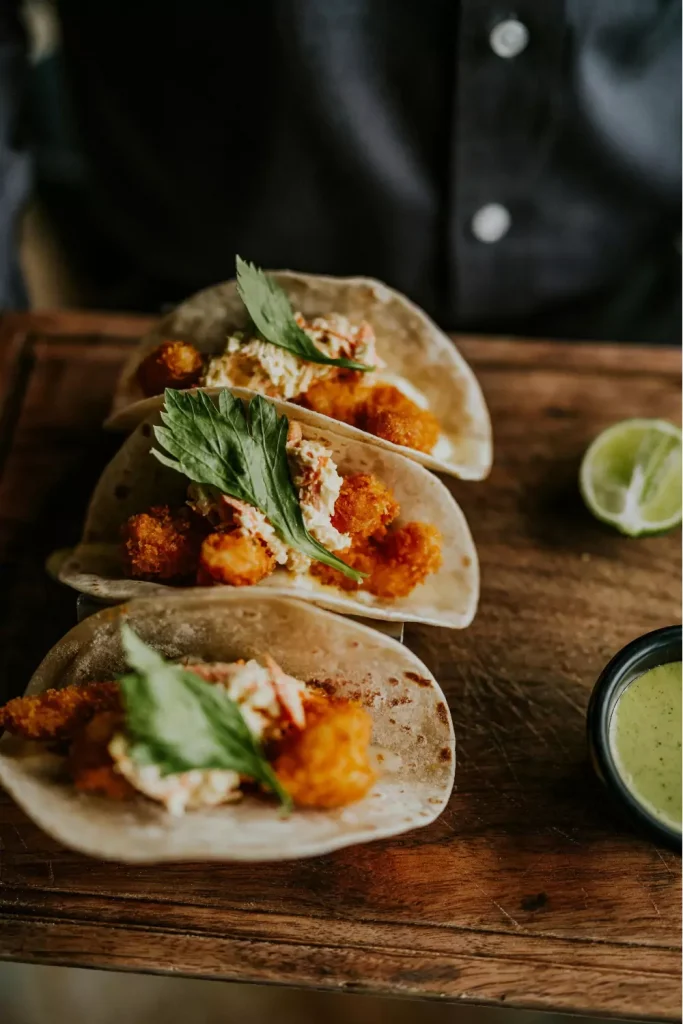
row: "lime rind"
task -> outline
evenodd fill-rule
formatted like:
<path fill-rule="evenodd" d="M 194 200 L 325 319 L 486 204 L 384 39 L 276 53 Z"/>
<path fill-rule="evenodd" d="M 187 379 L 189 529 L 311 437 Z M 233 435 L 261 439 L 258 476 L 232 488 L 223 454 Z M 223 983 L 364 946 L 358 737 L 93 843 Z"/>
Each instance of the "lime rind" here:
<path fill-rule="evenodd" d="M 634 537 L 666 532 L 681 524 L 681 430 L 674 425 L 664 420 L 634 419 L 620 422 L 601 433 L 589 447 L 582 462 L 579 481 L 582 495 L 589 509 L 598 519 L 611 525 L 626 535 Z"/>

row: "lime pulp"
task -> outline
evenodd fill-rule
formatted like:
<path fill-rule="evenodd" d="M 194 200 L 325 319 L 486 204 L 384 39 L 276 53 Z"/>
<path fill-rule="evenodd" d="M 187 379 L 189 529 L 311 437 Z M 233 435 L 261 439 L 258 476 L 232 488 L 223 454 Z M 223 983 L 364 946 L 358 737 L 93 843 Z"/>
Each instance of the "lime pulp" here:
<path fill-rule="evenodd" d="M 632 419 L 622 421 L 607 429 L 596 438 L 585 453 L 581 466 L 579 480 L 582 495 L 587 506 L 596 517 L 629 536 L 640 536 L 668 531 L 681 523 L 681 497 L 682 475 L 681 470 L 682 438 L 680 428 L 666 421 L 654 419 Z"/>

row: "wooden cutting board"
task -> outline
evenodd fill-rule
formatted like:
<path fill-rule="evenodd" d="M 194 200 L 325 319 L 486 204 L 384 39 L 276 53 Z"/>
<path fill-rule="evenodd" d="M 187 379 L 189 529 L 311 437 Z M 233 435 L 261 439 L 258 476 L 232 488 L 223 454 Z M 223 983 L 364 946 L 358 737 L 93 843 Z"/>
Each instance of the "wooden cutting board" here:
<path fill-rule="evenodd" d="M 583 716 L 593 682 L 610 655 L 634 636 L 680 619 L 680 535 L 630 541 L 592 520 L 576 490 L 577 466 L 588 442 L 606 425 L 629 416 L 679 417 L 680 406 L 679 353 L 670 350 L 479 338 L 458 340 L 486 391 L 495 431 L 495 468 L 486 483 L 449 483 L 470 521 L 482 564 L 482 601 L 474 625 L 464 633 L 408 626 L 405 640 L 439 678 L 451 705 L 458 743 L 456 787 L 447 812 L 430 827 L 396 839 L 293 864 L 132 867 L 93 861 L 64 849 L 41 833 L 6 797 L 0 800 L 0 956 L 19 960 L 116 968 L 425 996 L 563 1011 L 677 1019 L 680 1011 L 680 861 L 634 833 L 598 786 L 587 763 Z M 75 543 L 89 491 L 120 440 L 101 431 L 116 374 L 146 318 L 68 313 L 4 317 L 0 323 L 2 609 L 0 637 L 4 699 L 21 691 L 46 650 L 75 622 L 75 595 L 46 578 L 42 564 L 52 549 Z"/>

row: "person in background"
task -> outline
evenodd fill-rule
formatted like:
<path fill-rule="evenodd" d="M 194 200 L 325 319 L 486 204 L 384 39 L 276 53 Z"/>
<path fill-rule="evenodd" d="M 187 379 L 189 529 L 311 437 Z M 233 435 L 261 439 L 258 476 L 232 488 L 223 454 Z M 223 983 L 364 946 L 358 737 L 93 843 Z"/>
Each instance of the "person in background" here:
<path fill-rule="evenodd" d="M 25 295 L 17 264 L 17 224 L 34 174 L 34 191 L 54 225 L 68 260 L 83 277 L 90 305 L 158 312 L 197 289 L 233 275 L 235 252 L 265 267 L 379 277 L 421 304 L 446 329 L 468 332 L 673 343 L 680 338 L 681 2 L 640 0 L 518 0 L 513 9 L 492 0 L 267 0 L 257 3 L 57 0 L 62 42 L 59 69 L 41 94 L 28 71 L 23 13 L 19 1 L 0 0 L 0 306 L 21 306 Z M 66 158 L 50 161 L 56 147 L 43 142 L 60 129 Z M 54 101 L 63 72 L 63 103 Z"/>

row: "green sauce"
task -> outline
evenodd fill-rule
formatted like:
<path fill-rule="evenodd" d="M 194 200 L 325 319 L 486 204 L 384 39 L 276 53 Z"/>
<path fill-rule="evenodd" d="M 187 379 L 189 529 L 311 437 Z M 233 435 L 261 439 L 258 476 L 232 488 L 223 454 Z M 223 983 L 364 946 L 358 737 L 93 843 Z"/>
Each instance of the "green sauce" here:
<path fill-rule="evenodd" d="M 679 830 L 682 822 L 681 763 L 682 662 L 675 662 L 662 665 L 650 670 L 629 685 L 618 700 L 610 721 L 610 746 L 621 776 L 637 800 L 659 820 Z"/>

